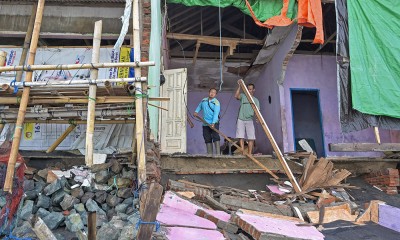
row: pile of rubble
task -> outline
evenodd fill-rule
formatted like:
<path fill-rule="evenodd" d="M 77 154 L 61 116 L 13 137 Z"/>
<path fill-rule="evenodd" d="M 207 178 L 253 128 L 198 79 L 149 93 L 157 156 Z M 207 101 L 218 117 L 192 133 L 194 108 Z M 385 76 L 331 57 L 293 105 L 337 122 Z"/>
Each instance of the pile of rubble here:
<path fill-rule="evenodd" d="M 84 234 L 88 232 L 88 213 L 96 211 L 97 239 L 115 240 L 120 239 L 134 239 L 137 233 L 136 225 L 140 218 L 138 193 L 136 183 L 136 167 L 129 162 L 123 162 L 112 157 L 107 163 L 93 165 L 91 169 L 81 166 L 66 170 L 54 169 L 47 169 L 37 170 L 29 167 L 25 172 L 25 178 L 23 182 L 24 196 L 17 215 L 18 225 L 14 227 L 13 235 L 19 237 L 28 237 L 36 240 L 36 233 L 32 230 L 31 221 L 33 215 L 41 218 L 47 227 L 56 235 L 57 239 L 71 239 L 78 234 Z M 148 158 L 148 179 L 159 181 L 161 176 L 159 168 L 159 152 L 154 144 L 148 143 L 149 147 L 146 153 Z M 0 196 L 0 207 L 4 207 L 6 203 L 6 196 Z"/>
<path fill-rule="evenodd" d="M 365 180 L 376 188 L 387 193 L 388 194 L 398 194 L 398 188 L 400 188 L 400 173 L 398 169 L 393 169 L 389 168 L 387 169 L 375 171 L 365 176 Z"/>

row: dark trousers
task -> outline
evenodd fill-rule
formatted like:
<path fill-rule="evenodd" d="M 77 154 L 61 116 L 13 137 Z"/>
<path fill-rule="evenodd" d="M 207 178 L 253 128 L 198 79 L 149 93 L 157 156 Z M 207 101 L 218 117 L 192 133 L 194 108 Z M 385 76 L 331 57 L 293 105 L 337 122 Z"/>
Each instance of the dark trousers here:
<path fill-rule="evenodd" d="M 218 141 L 220 141 L 220 137 L 218 133 L 213 130 L 208 126 L 203 126 L 203 135 L 205 142 L 206 143 L 210 143 Z M 219 123 L 217 123 L 213 126 L 218 130 L 219 130 Z"/>

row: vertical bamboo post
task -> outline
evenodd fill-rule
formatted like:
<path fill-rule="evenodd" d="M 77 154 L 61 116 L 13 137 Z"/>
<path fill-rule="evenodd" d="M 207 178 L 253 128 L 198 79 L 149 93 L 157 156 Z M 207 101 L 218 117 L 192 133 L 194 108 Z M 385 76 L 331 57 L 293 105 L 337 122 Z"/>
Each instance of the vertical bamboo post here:
<path fill-rule="evenodd" d="M 63 140 L 76 128 L 76 124 L 70 124 L 70 125 L 58 139 L 47 149 L 46 153 L 50 153 L 54 151 Z"/>
<path fill-rule="evenodd" d="M 375 137 L 378 144 L 381 144 L 380 133 L 379 132 L 379 128 L 377 127 L 373 127 L 374 129 Z"/>
<path fill-rule="evenodd" d="M 144 130 L 143 105 L 142 95 L 143 96 L 141 81 L 135 81 L 135 87 L 136 89 L 135 94 L 136 98 L 135 102 L 136 118 L 136 122 L 135 126 L 136 130 L 136 144 L 137 158 L 138 184 L 140 185 L 146 181 L 146 169 L 145 146 Z M 140 37 L 140 17 L 139 0 L 133 0 L 133 14 L 132 18 L 133 22 L 133 36 L 134 58 L 134 62 L 140 62 L 141 58 Z M 135 78 L 141 78 L 141 67 L 135 67 Z"/>
<path fill-rule="evenodd" d="M 33 31 L 34 23 L 35 23 L 36 11 L 37 6 L 38 5 L 34 4 L 32 6 L 32 11 L 28 25 L 26 35 L 24 41 L 23 49 L 22 52 L 21 57 L 19 62 L 19 66 L 23 66 L 25 63 L 27 54 L 31 40 Z M 20 82 L 22 78 L 23 71 L 18 71 L 16 75 L 16 82 Z"/>
<path fill-rule="evenodd" d="M 30 87 L 24 87 L 21 99 L 20 104 L 18 115 L 15 127 L 15 131 L 13 136 L 13 140 L 11 148 L 10 157 L 8 162 L 7 171 L 5 182 L 3 190 L 12 193 L 13 180 L 16 162 L 21 139 L 23 125 L 26 111 L 29 99 L 30 91 Z M 41 26 L 44 7 L 45 0 L 39 0 L 36 14 L 33 33 L 30 47 L 28 61 L 28 65 L 32 65 L 34 64 L 39 36 Z M 32 80 L 33 72 L 29 70 L 26 74 L 25 79 L 26 82 L 31 82 Z"/>
<path fill-rule="evenodd" d="M 7 54 L 8 53 L 4 51 L 0 51 L 0 67 L 3 67 L 5 65 Z"/>
<path fill-rule="evenodd" d="M 97 223 L 96 222 L 96 212 L 89 212 L 88 215 L 88 240 L 96 240 Z"/>
<path fill-rule="evenodd" d="M 93 140 L 94 131 L 95 113 L 96 96 L 97 84 L 90 84 L 89 86 L 88 107 L 87 122 L 86 139 L 86 143 L 85 162 L 87 166 L 91 167 L 93 163 L 93 151 L 94 147 Z M 102 27 L 102 21 L 96 21 L 95 24 L 93 42 L 92 63 L 99 63 Z M 91 69 L 91 73 L 90 78 L 93 79 L 98 79 L 98 69 Z"/>

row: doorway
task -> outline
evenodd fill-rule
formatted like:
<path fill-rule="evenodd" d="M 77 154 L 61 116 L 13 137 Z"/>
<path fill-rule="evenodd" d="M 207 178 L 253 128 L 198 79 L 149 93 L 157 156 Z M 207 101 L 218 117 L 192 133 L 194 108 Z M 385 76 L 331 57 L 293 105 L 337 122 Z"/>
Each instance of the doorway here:
<path fill-rule="evenodd" d="M 318 157 L 326 157 L 325 150 L 323 132 L 323 128 L 321 111 L 320 106 L 319 89 L 290 89 L 291 96 L 292 114 L 293 132 L 294 146 L 294 150 L 303 150 L 299 143 L 300 140 L 305 139 L 310 147 L 316 152 Z"/>

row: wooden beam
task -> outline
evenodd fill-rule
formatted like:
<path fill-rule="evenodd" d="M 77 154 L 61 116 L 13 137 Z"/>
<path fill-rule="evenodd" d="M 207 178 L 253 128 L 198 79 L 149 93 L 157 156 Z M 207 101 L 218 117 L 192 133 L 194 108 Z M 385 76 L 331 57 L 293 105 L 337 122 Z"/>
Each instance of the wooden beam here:
<path fill-rule="evenodd" d="M 396 151 L 400 151 L 400 143 L 380 143 L 382 144 L 374 143 L 330 143 L 329 146 L 329 150 L 333 152 L 377 152 Z"/>
<path fill-rule="evenodd" d="M 222 25 L 222 27 L 223 28 L 243 38 L 248 39 L 243 36 L 243 31 L 231 25 L 227 25 L 226 24 Z M 259 39 L 253 35 L 250 35 L 252 34 L 246 32 L 245 35 L 247 37 L 249 37 L 249 39 Z"/>
<path fill-rule="evenodd" d="M 262 115 L 260 111 L 255 104 L 255 103 L 246 86 L 243 81 L 244 80 L 239 80 L 239 84 L 242 90 L 246 96 L 250 104 L 254 111 L 256 116 L 269 140 L 279 160 L 294 189 L 297 193 L 301 192 L 301 189 L 298 183 L 288 165 L 284 157 L 275 140 Z"/>
<path fill-rule="evenodd" d="M 40 38 L 53 39 L 93 39 L 93 34 L 89 33 L 85 34 L 77 33 L 67 33 L 47 32 L 42 32 L 44 33 L 40 33 Z M 0 37 L 13 37 L 20 38 L 25 37 L 27 33 L 23 31 L 0 31 Z M 102 34 L 102 39 L 105 40 L 117 40 L 120 34 L 118 33 L 119 34 L 105 33 L 107 34 Z M 126 35 L 124 40 L 129 40 L 130 36 L 131 35 Z"/>
<path fill-rule="evenodd" d="M 141 196 L 140 205 L 144 207 L 140 214 L 143 222 L 152 222 L 156 221 L 156 219 L 161 201 L 163 191 L 163 187 L 160 184 L 152 182 L 150 185 L 148 190 Z M 137 239 L 144 240 L 150 240 L 152 235 L 155 224 L 140 224 Z"/>
<path fill-rule="evenodd" d="M 217 43 L 217 41 L 219 46 L 220 39 L 219 37 L 209 36 L 194 35 L 177 33 L 167 33 L 167 37 L 168 39 L 187 40 L 200 41 L 203 43 Z M 229 46 L 234 43 L 239 44 L 264 45 L 264 40 L 252 39 L 232 38 L 228 38 L 224 37 L 221 39 L 223 47 L 224 46 Z"/>
<path fill-rule="evenodd" d="M 379 128 L 377 127 L 373 127 L 375 136 L 375 138 L 378 144 L 381 144 L 381 141 L 379 132 Z"/>
<path fill-rule="evenodd" d="M 314 54 L 318 53 L 321 49 L 325 46 L 336 36 L 337 32 L 336 31 L 327 39 L 325 39 L 324 44 L 320 46 L 317 50 L 314 51 Z"/>
<path fill-rule="evenodd" d="M 7 172 L 3 190 L 12 193 L 14 174 L 16 162 L 20 145 L 25 115 L 29 99 L 30 91 L 30 87 L 25 87 L 21 98 L 19 110 L 12 143 L 9 161 L 8 160 Z M 30 46 L 28 61 L 27 63 L 30 65 L 34 64 L 39 36 L 42 20 L 44 8 L 45 0 L 39 0 L 38 3 L 33 32 L 32 39 Z M 28 71 L 25 78 L 25 82 L 32 82 L 33 72 Z"/>
<path fill-rule="evenodd" d="M 88 212 L 88 240 L 96 240 L 97 230 L 97 219 L 96 217 L 97 213 L 95 212 Z"/>

